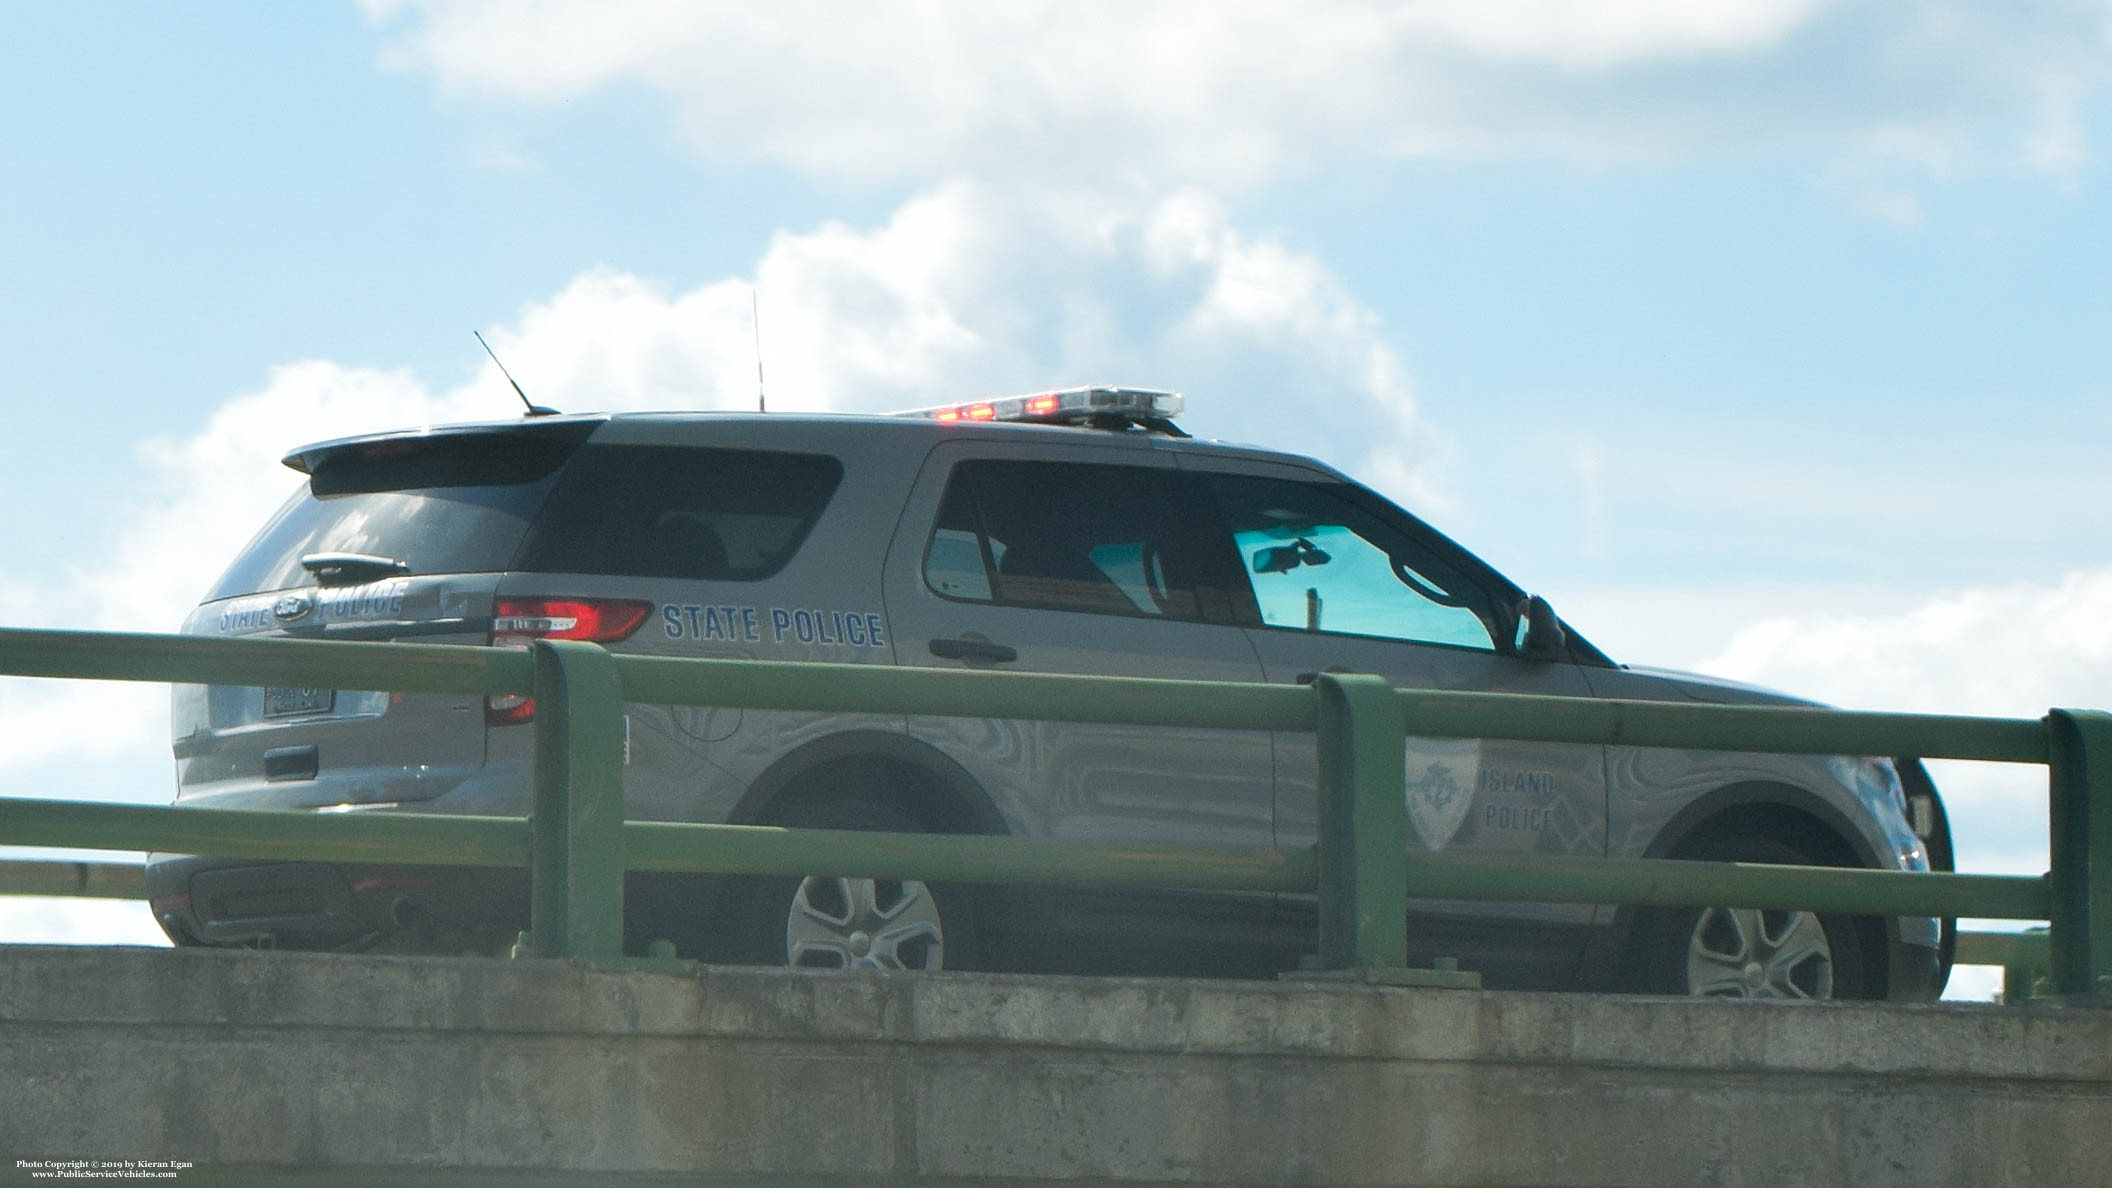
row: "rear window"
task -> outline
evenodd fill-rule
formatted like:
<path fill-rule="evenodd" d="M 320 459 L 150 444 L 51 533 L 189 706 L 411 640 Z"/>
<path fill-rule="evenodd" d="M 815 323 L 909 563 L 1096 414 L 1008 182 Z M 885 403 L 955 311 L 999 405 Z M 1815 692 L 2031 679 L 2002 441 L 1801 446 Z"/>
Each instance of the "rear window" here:
<path fill-rule="evenodd" d="M 704 580 L 755 581 L 779 572 L 795 553 L 841 481 L 842 466 L 835 458 L 821 455 L 706 448 L 621 445 L 586 447 L 563 471 L 542 512 L 528 532 L 515 568 L 522 570 Z"/>
<path fill-rule="evenodd" d="M 759 580 L 777 572 L 794 554 L 842 479 L 841 463 L 822 455 L 684 447 L 580 445 L 576 436 L 510 434 L 392 439 L 331 454 L 317 465 L 307 489 L 296 494 L 250 544 L 207 596 L 208 601 L 315 583 L 299 559 L 313 553 L 363 553 L 404 561 L 412 574 L 532 571 L 738 581 Z"/>
<path fill-rule="evenodd" d="M 299 563 L 304 555 L 333 552 L 369 554 L 403 560 L 414 574 L 497 571 L 507 567 L 562 463 L 578 448 L 578 433 L 506 433 L 383 440 L 331 453 L 317 464 L 306 489 L 296 493 L 241 554 L 207 596 L 207 601 L 315 583 Z"/>

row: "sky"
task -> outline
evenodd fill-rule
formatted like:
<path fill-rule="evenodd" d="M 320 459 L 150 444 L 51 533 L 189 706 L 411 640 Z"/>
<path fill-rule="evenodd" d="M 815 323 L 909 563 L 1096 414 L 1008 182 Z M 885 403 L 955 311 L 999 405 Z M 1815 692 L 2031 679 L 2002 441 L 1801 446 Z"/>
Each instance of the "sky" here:
<path fill-rule="evenodd" d="M 1190 432 L 1317 455 L 1399 499 L 1552 604 L 1616 660 L 1714 672 L 1854 708 L 2039 717 L 2051 706 L 2112 707 L 2112 518 L 2101 514 L 2112 435 L 2112 221 L 2104 159 L 2112 127 L 2112 8 L 2101 2 L 1891 3 L 1850 0 L 1413 0 L 1403 3 L 720 3 L 446 0 L 150 6 L 90 2 L 12 10 L 0 51 L 0 388 L 6 414 L 0 625 L 170 631 L 295 481 L 276 459 L 300 442 L 412 424 L 511 415 L 519 403 L 470 335 L 481 330 L 536 402 L 567 410 L 753 407 L 758 336 L 772 409 L 871 411 L 1090 382 L 1185 391 Z M 173 788 L 162 689 L 0 679 L 0 793 L 164 803 Z M 1937 764 L 1968 869 L 2012 874 L 2045 869 L 2042 770 Z M 0 939 L 153 943 L 160 935 L 137 905 L 0 899 Z"/>

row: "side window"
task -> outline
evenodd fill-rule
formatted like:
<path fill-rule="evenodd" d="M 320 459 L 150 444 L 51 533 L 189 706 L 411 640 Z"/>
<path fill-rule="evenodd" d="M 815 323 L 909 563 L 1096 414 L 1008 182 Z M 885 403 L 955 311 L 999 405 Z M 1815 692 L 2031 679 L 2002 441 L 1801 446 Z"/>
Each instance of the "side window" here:
<path fill-rule="evenodd" d="M 1321 485 L 1217 474 L 1209 480 L 1232 535 L 1265 627 L 1366 636 L 1495 651 L 1494 615 L 1485 592 L 1460 578 L 1402 532 Z"/>
<path fill-rule="evenodd" d="M 841 465 L 833 456 L 687 447 L 589 444 L 566 467 L 527 536 L 516 569 L 704 580 L 756 581 L 773 575 L 792 558 L 843 476 Z"/>
<path fill-rule="evenodd" d="M 1235 581 L 1224 544 L 1205 527 L 1191 481 L 1174 471 L 1126 466 L 991 460 L 966 462 L 954 468 L 924 560 L 926 583 L 945 598 L 1070 611 L 1234 622 L 1229 588 Z"/>

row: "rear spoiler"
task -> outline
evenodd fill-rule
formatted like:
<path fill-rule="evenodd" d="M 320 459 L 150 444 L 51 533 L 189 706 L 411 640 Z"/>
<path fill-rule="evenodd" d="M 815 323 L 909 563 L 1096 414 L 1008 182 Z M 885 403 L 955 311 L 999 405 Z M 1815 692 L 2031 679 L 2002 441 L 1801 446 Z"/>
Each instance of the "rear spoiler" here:
<path fill-rule="evenodd" d="M 582 441 L 611 416 L 607 413 L 540 417 L 532 421 L 481 422 L 422 427 L 341 438 L 299 447 L 282 458 L 282 464 L 300 473 L 312 475 L 330 459 L 348 454 L 382 456 L 400 450 L 407 453 L 422 442 L 469 437 L 514 438 L 531 441 Z"/>

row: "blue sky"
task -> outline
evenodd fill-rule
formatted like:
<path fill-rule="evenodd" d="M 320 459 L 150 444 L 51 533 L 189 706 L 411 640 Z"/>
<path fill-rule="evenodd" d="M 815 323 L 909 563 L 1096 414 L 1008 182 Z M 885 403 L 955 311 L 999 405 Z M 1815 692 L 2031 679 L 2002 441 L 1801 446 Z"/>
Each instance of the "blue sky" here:
<path fill-rule="evenodd" d="M 1188 391 L 1191 430 L 1315 452 L 1396 494 L 1537 591 L 1618 658 L 1717 671 L 1856 706 L 2036 715 L 2052 703 L 2112 705 L 2112 520 L 2100 515 L 2112 425 L 2112 239 L 2104 167 L 2112 14 L 2103 4 L 1901 4 L 1774 0 L 1269 5 L 677 6 L 380 2 L 363 5 L 63 6 L 13 12 L 1 50 L 1 346 L 10 418 L 0 622 L 167 630 L 288 484 L 276 453 L 303 440 L 421 419 L 510 414 L 512 399 L 469 335 L 484 330 L 537 401 L 565 407 L 723 407 L 753 400 L 750 288 L 760 297 L 773 407 L 864 409 L 1107 379 Z M 169 786 L 157 697 L 0 681 L 1 775 L 13 792 L 160 800 Z M 1946 771 L 1982 869 L 2041 869 L 2043 795 L 2014 772 Z M 33 904 L 0 913 L 28 936 L 137 935 L 92 908 Z"/>

